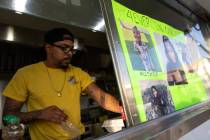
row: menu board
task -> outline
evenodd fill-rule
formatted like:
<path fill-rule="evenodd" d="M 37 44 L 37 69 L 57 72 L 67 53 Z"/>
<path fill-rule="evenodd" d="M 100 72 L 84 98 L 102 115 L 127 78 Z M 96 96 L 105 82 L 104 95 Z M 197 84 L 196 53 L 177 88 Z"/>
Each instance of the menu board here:
<path fill-rule="evenodd" d="M 126 64 L 131 81 L 132 89 L 134 95 L 140 122 L 144 122 L 150 120 L 169 114 L 173 112 L 193 105 L 201 102 L 207 99 L 207 92 L 203 80 L 198 72 L 199 70 L 198 63 L 204 58 L 199 55 L 198 46 L 196 45 L 191 45 L 193 42 L 186 38 L 183 32 L 172 27 L 162 22 L 131 10 L 124 6 L 114 0 L 112 0 L 112 6 L 122 49 L 122 52 L 125 58 Z"/>

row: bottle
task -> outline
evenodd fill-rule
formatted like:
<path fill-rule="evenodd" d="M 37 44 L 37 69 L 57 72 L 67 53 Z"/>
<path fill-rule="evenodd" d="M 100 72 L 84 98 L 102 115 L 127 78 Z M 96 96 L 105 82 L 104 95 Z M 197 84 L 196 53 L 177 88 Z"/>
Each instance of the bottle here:
<path fill-rule="evenodd" d="M 73 139 L 79 137 L 80 137 L 81 133 L 79 128 L 76 127 L 73 123 L 66 121 L 65 121 L 61 123 L 62 128 L 63 128 L 71 139 Z"/>
<path fill-rule="evenodd" d="M 2 139 L 5 140 L 23 140 L 24 138 L 23 139 L 24 131 L 24 127 L 21 123 L 20 125 L 20 121 L 19 117 L 18 117 L 14 115 L 7 115 L 3 117 L 3 122 L 4 120 L 5 125 L 2 130 Z"/>

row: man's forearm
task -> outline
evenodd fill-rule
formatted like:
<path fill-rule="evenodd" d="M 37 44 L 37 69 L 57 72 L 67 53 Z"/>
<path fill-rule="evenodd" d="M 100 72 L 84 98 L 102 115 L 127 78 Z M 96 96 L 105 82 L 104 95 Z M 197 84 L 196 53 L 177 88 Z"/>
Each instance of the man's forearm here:
<path fill-rule="evenodd" d="M 104 94 L 104 104 L 101 106 L 105 109 L 113 112 L 120 113 L 121 113 L 121 111 L 122 107 L 120 105 L 118 100 L 114 97 L 108 94 Z"/>
<path fill-rule="evenodd" d="M 102 107 L 107 110 L 118 113 L 121 113 L 122 109 L 123 108 L 119 105 L 119 101 L 114 97 L 108 93 L 107 93 L 102 90 L 96 85 L 94 83 L 92 84 L 91 84 L 87 87 L 85 91 Z"/>
<path fill-rule="evenodd" d="M 4 115 L 10 115 L 8 114 L 13 115 L 15 115 L 19 117 L 20 118 L 20 122 L 25 124 L 28 123 L 38 120 L 42 119 L 40 118 L 41 110 L 36 110 L 38 111 L 26 112 L 12 111 L 5 112 Z"/>

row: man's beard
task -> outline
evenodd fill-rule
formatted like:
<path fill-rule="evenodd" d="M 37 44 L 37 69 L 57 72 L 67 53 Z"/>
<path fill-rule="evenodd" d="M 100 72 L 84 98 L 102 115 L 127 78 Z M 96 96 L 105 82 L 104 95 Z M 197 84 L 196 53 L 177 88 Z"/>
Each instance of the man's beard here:
<path fill-rule="evenodd" d="M 71 60 L 64 60 L 64 61 L 60 63 L 60 68 L 65 69 L 67 69 L 69 67 L 70 61 Z"/>

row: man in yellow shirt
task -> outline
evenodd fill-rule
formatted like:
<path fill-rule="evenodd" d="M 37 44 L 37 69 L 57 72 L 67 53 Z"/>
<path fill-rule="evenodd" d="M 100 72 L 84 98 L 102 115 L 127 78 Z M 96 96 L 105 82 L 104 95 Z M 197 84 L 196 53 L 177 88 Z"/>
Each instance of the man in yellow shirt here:
<path fill-rule="evenodd" d="M 45 47 L 47 58 L 45 61 L 26 66 L 18 70 L 3 92 L 3 94 L 6 98 L 4 109 L 4 115 L 9 114 L 13 114 L 19 116 L 22 123 L 28 123 L 30 135 L 32 140 L 64 140 L 71 139 L 73 135 L 71 132 L 69 134 L 62 126 L 62 124 L 71 123 L 80 131 L 80 134 L 84 133 L 84 127 L 81 122 L 80 109 L 80 96 L 83 91 L 89 95 L 103 108 L 114 112 L 121 113 L 122 108 L 114 97 L 100 89 L 94 82 L 88 74 L 80 69 L 69 64 L 73 54 L 74 54 L 74 37 L 71 32 L 64 28 L 56 28 L 49 31 L 45 34 Z M 26 103 L 28 112 L 20 112 L 21 106 Z"/>

